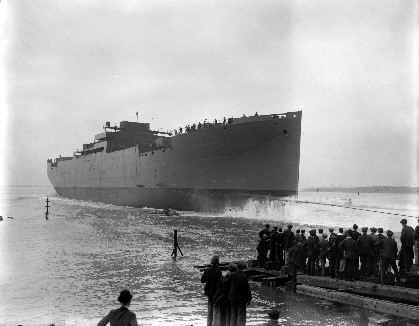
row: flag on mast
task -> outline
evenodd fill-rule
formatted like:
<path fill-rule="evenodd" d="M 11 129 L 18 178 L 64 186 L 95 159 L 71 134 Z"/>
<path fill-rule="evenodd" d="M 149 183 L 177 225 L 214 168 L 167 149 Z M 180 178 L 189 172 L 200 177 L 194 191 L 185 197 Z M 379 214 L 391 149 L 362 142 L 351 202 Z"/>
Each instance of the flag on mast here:
<path fill-rule="evenodd" d="M 137 124 L 138 122 L 138 110 L 136 113 L 137 119 Z"/>

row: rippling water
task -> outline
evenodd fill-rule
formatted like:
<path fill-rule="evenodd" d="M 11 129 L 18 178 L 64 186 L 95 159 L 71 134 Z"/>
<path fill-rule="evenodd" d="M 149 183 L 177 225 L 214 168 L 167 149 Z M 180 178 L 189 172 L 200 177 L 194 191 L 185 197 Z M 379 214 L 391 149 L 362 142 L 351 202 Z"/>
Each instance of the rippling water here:
<path fill-rule="evenodd" d="M 350 227 L 354 222 L 361 226 L 373 226 L 400 231 L 399 216 L 384 213 L 418 216 L 417 195 L 393 194 L 364 194 L 300 193 L 297 203 L 295 198 L 274 202 L 251 202 L 242 210 L 228 209 L 223 213 L 215 215 L 184 211 L 181 216 L 169 217 L 146 210 L 64 199 L 56 196 L 52 188 L 1 188 L 0 213 L 4 219 L 0 224 L 0 325 L 95 325 L 109 310 L 118 306 L 116 299 L 120 290 L 128 287 L 134 294 L 131 308 L 137 315 L 140 325 L 206 325 L 206 299 L 200 279 L 201 274 L 193 265 L 206 264 L 214 253 L 220 254 L 221 260 L 254 259 L 258 232 L 265 222 L 280 226 L 289 221 L 308 227 L 313 225 Z M 371 313 L 345 306 L 337 306 L 329 310 L 322 310 L 315 299 L 252 283 L 253 301 L 248 311 L 248 325 L 260 325 L 266 322 L 269 305 L 275 302 L 281 306 L 281 325 L 367 325 L 367 318 Z M 171 258 L 174 229 L 178 230 L 178 240 L 183 253 L 176 261 Z M 44 219 L 46 195 L 51 199 L 49 220 Z M 329 206 L 330 203 L 367 209 L 371 211 Z M 409 225 L 416 225 L 416 218 L 408 217 Z M 306 203 L 305 201 L 325 204 Z"/>

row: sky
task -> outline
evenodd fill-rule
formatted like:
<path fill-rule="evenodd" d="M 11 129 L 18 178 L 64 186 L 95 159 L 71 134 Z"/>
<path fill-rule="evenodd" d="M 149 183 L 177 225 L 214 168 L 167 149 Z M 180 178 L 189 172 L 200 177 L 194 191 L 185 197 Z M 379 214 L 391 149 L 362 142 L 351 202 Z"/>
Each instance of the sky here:
<path fill-rule="evenodd" d="M 394 186 L 419 186 L 418 177 L 418 5 L 416 1 L 377 0 L 325 1 L 266 1 L 230 0 L 217 1 L 163 0 L 149 1 L 30 0 L 12 1 L 2 0 L 0 7 L 0 185 L 49 185 L 46 167 L 47 159 L 70 155 L 84 143 L 93 141 L 94 135 L 101 132 L 106 120 L 114 124 L 124 120 L 136 121 L 137 110 L 141 121 L 150 123 L 152 129 L 169 130 L 201 121 L 235 116 L 303 111 L 300 170 L 300 187 L 389 185 Z"/>

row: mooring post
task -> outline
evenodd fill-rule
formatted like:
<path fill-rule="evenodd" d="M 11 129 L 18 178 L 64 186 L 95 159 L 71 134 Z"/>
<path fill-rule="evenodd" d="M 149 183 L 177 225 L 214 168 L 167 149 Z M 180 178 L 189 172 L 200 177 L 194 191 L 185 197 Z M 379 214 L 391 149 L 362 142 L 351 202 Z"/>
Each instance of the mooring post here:
<path fill-rule="evenodd" d="M 179 248 L 179 251 L 183 257 L 183 254 L 178 244 L 177 237 L 177 230 L 174 230 L 174 246 L 172 254 L 172 256 L 174 255 L 175 260 L 177 256 L 177 251 Z"/>
<path fill-rule="evenodd" d="M 47 196 L 47 202 L 46 200 L 47 205 L 44 207 L 46 207 L 46 211 L 45 216 L 46 216 L 46 220 L 48 220 L 48 217 L 49 213 L 48 208 L 51 207 L 47 204 L 49 204 L 49 199 Z"/>
<path fill-rule="evenodd" d="M 174 230 L 174 248 L 172 254 L 172 256 L 173 254 L 176 259 L 177 256 L 177 249 L 178 245 L 177 240 L 177 230 Z"/>

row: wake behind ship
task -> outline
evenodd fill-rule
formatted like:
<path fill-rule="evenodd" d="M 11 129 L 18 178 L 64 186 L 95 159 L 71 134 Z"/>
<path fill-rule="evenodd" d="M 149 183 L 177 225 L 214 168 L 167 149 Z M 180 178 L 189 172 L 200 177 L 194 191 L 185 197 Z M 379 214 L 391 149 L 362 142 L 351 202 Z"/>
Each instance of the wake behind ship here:
<path fill-rule="evenodd" d="M 251 198 L 279 197 L 292 195 L 298 193 L 301 126 L 302 111 L 280 114 L 264 115 L 229 119 L 223 123 L 217 122 L 189 126 L 178 133 L 169 134 L 151 130 L 149 124 L 123 121 L 118 127 L 112 127 L 107 122 L 104 132 L 96 135 L 93 142 L 84 144 L 82 150 L 74 152 L 72 157 L 61 157 L 47 161 L 47 171 L 49 179 L 58 194 L 63 197 L 135 207 L 170 208 L 180 210 L 213 211 L 241 205 Z"/>

